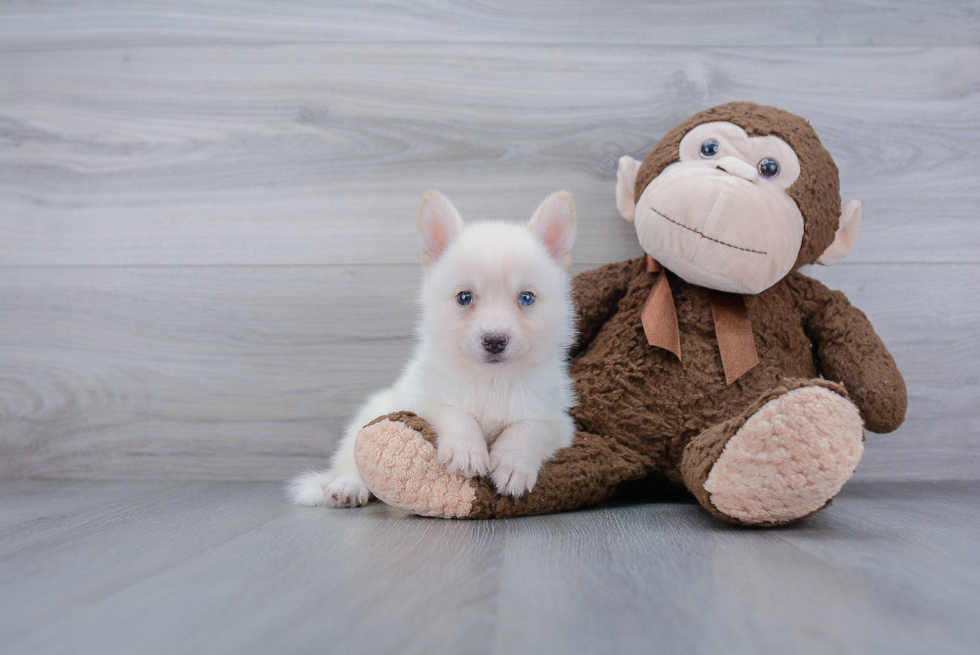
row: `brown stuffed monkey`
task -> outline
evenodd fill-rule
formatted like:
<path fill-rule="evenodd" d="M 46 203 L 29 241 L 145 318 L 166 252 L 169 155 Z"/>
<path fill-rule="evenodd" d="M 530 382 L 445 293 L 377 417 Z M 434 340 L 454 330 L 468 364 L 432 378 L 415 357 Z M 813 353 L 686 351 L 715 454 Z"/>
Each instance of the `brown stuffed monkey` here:
<path fill-rule="evenodd" d="M 825 508 L 853 473 L 863 451 L 863 427 L 879 433 L 894 431 L 905 419 L 906 387 L 893 359 L 863 313 L 850 305 L 845 296 L 796 271 L 805 264 L 835 264 L 854 244 L 860 219 L 860 203 L 841 203 L 837 168 L 808 122 L 783 110 L 747 103 L 730 103 L 701 112 L 672 129 L 641 162 L 625 156 L 619 161 L 617 208 L 634 226 L 646 256 L 584 272 L 573 280 L 579 333 L 570 364 L 580 402 L 572 413 L 579 430 L 574 443 L 545 464 L 532 491 L 520 498 L 499 495 L 489 480 L 447 474 L 435 457 L 436 436 L 424 420 L 408 412 L 381 417 L 360 432 L 355 459 L 366 485 L 383 501 L 418 514 L 460 518 L 490 518 L 549 513 L 586 507 L 608 499 L 621 484 L 641 481 L 687 489 L 713 516 L 742 525 L 773 526 L 794 522 Z"/>

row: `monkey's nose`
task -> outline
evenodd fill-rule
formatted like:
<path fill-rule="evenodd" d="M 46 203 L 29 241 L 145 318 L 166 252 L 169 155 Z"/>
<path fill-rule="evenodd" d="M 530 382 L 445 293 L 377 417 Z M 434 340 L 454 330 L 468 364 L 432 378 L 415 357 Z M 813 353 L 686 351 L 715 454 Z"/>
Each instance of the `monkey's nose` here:
<path fill-rule="evenodd" d="M 504 350 L 508 341 L 507 336 L 499 334 L 485 334 L 483 337 L 482 342 L 484 349 L 491 354 L 498 354 Z"/>
<path fill-rule="evenodd" d="M 754 181 L 758 175 L 756 168 L 750 164 L 734 156 L 726 156 L 717 161 L 716 168 L 723 171 L 749 181 Z"/>

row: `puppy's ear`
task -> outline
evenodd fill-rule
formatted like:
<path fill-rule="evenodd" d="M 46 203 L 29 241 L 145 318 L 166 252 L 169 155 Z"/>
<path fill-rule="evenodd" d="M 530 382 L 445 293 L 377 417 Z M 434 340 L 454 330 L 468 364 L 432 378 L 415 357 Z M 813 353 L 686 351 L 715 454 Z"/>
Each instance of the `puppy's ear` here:
<path fill-rule="evenodd" d="M 418 213 L 417 224 L 422 255 L 422 262 L 424 266 L 430 266 L 438 260 L 449 245 L 463 230 L 465 226 L 457 210 L 447 198 L 437 191 L 428 191 L 424 196 Z"/>
<path fill-rule="evenodd" d="M 568 268 L 571 263 L 570 253 L 575 241 L 577 225 L 576 212 L 570 194 L 564 191 L 559 191 L 543 201 L 531 218 L 528 228 L 541 242 L 546 248 L 553 259 L 564 268 Z"/>

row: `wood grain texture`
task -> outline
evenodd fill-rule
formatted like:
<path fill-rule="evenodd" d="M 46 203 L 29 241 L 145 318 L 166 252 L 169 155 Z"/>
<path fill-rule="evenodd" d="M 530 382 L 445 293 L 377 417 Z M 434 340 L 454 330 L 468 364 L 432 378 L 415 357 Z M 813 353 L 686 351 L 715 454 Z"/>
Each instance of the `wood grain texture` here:
<path fill-rule="evenodd" d="M 415 299 L 421 266 L 289 267 L 7 268 L 0 280 L 0 422 L 0 477 L 116 478 L 145 477 L 282 480 L 306 466 L 325 464 L 344 423 L 367 393 L 392 383 L 409 354 L 417 309 Z M 842 265 L 830 268 L 813 267 L 809 272 L 844 292 L 871 317 L 906 377 L 910 393 L 909 421 L 895 434 L 870 436 L 857 479 L 879 480 L 975 479 L 980 471 L 980 437 L 975 411 L 980 404 L 980 313 L 975 290 L 980 283 L 980 266 L 973 264 L 916 265 L 918 280 L 910 279 L 906 265 Z"/>
<path fill-rule="evenodd" d="M 653 2 L 637 0 L 600 3 L 583 0 L 532 3 L 515 0 L 488 2 L 383 2 L 286 0 L 270 4 L 257 1 L 185 0 L 163 4 L 117 0 L 76 0 L 53 11 L 47 6 L 20 0 L 0 7 L 0 48 L 137 46 L 151 44 L 252 43 L 319 41 L 361 41 L 512 42 L 655 44 L 680 46 L 917 45 L 980 44 L 980 21 L 976 5 L 968 0 L 883 2 L 879 0 L 848 1 L 782 0 L 776 1 L 678 0 Z"/>
<path fill-rule="evenodd" d="M 572 191 L 581 216 L 576 270 L 640 254 L 631 226 L 617 217 L 613 197 L 616 162 L 623 153 L 641 157 L 671 126 L 701 108 L 739 98 L 783 106 L 810 119 L 840 166 L 844 198 L 864 201 L 862 233 L 846 264 L 816 273 L 867 311 L 897 358 L 911 389 L 909 421 L 896 435 L 871 437 L 858 477 L 868 480 L 980 477 L 977 284 L 980 260 L 980 22 L 976 2 L 772 2 L 704 0 L 607 3 L 359 2 L 179 0 L 169 3 L 73 0 L 53 6 L 17 0 L 0 5 L 0 477 L 281 479 L 306 465 L 323 464 L 345 419 L 362 395 L 393 380 L 410 347 L 419 269 L 413 218 L 423 191 L 438 187 L 456 202 L 466 219 L 522 219 L 556 187 Z"/>
<path fill-rule="evenodd" d="M 745 530 L 716 521 L 695 504 L 615 503 L 577 513 L 509 520 L 468 522 L 420 519 L 376 503 L 357 511 L 289 507 L 278 484 L 203 482 L 195 483 L 4 481 L 0 491 L 0 651 L 15 653 L 270 653 L 430 653 L 673 652 L 696 653 L 973 653 L 980 637 L 980 515 L 977 483 L 848 484 L 832 507 L 800 525 L 773 531 Z"/>
<path fill-rule="evenodd" d="M 367 390 L 392 382 L 409 354 L 419 267 L 343 268 L 305 267 L 92 269 L 6 269 L 3 276 L 2 351 L 2 465 L 6 476 L 160 476 L 277 479 L 306 465 L 310 454 L 327 455 L 317 434 L 335 434 Z"/>
<path fill-rule="evenodd" d="M 729 100 L 746 99 L 787 107 L 811 120 L 842 169 L 843 195 L 865 202 L 863 232 L 850 262 L 978 262 L 980 225 L 975 219 L 980 179 L 980 47 L 890 48 L 667 48 L 640 45 L 316 44 L 257 46 L 235 45 L 13 52 L 0 55 L 0 170 L 0 265 L 167 265 L 415 263 L 414 216 L 423 191 L 436 186 L 456 201 L 464 217 L 521 220 L 553 189 L 570 189 L 582 216 L 577 262 L 602 263 L 625 258 L 634 252 L 630 226 L 617 217 L 613 198 L 616 162 L 623 153 L 641 158 L 666 130 L 699 109 Z"/>

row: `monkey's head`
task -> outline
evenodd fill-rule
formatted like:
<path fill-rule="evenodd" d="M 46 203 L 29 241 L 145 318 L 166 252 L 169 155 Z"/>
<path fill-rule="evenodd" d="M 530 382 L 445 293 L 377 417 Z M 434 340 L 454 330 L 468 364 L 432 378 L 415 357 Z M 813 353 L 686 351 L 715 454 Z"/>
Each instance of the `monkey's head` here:
<path fill-rule="evenodd" d="M 803 264 L 835 264 L 854 245 L 860 220 L 860 202 L 841 204 L 837 166 L 807 121 L 781 109 L 741 102 L 725 104 L 699 113 L 672 129 L 651 151 L 642 163 L 630 157 L 620 158 L 617 185 L 617 207 L 626 220 L 634 222 L 639 240 L 645 252 L 688 282 L 710 288 L 744 294 L 760 293 Z"/>

